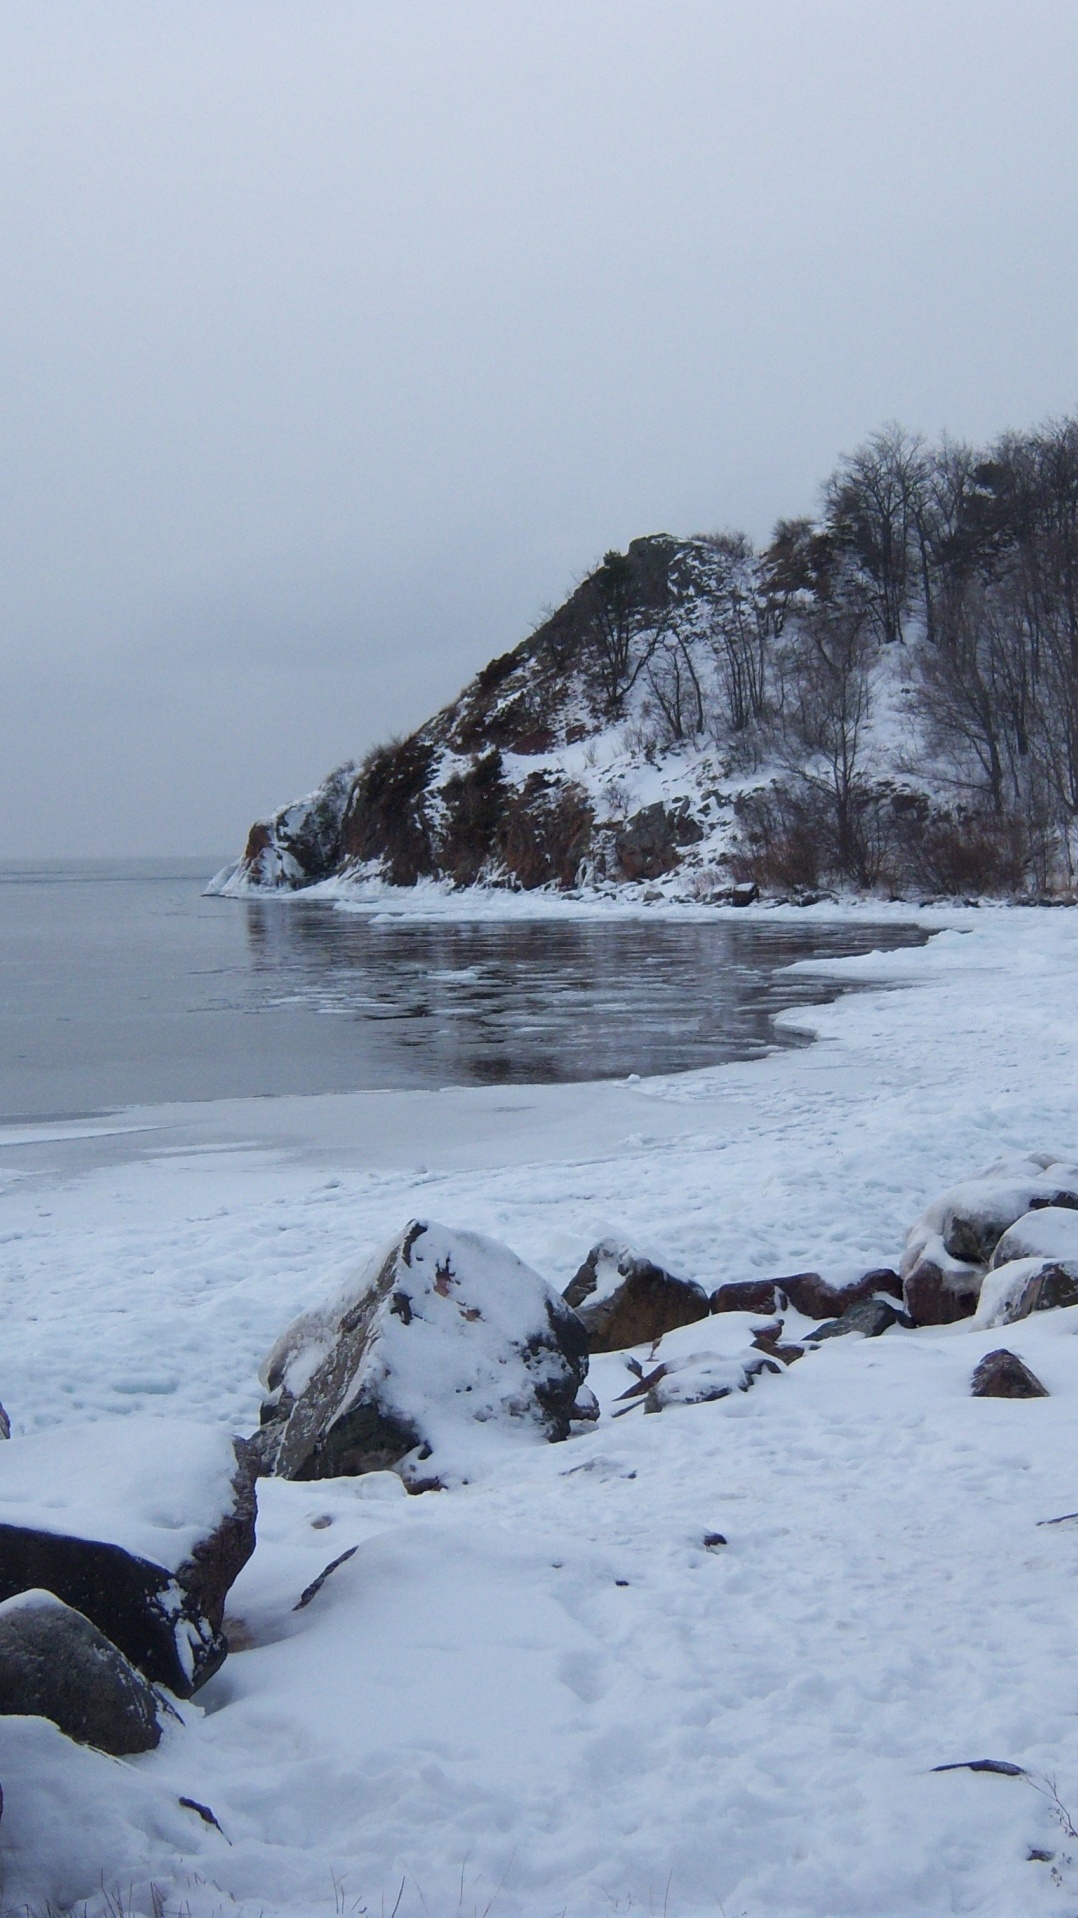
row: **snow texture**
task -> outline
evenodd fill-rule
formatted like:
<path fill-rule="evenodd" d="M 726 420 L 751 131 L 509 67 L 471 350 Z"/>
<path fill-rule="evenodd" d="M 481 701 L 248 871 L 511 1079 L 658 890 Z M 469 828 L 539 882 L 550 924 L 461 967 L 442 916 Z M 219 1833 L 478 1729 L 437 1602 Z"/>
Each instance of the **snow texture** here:
<path fill-rule="evenodd" d="M 603 1419 L 563 1445 L 496 1448 L 475 1484 L 409 1499 L 397 1475 L 260 1485 L 259 1546 L 232 1591 L 233 1654 L 151 1753 L 121 1764 L 72 1745 L 43 1720 L 0 1720 L 4 1902 L 36 1913 L 86 1902 L 88 1918 L 165 1909 L 199 1918 L 385 1913 L 533 1918 L 666 1911 L 668 1918 L 1063 1918 L 1078 1906 L 1078 1848 L 1060 1820 L 1078 1817 L 1078 1521 L 1078 1307 L 1034 1313 L 1006 1336 L 1051 1394 L 1028 1402 L 972 1399 L 969 1377 L 1000 1334 L 974 1321 L 827 1342 L 745 1394 L 611 1419 L 632 1376 L 619 1353 L 591 1363 Z M 107 1420 L 158 1424 L 165 1454 L 186 1420 L 250 1430 L 257 1416 L 256 1364 L 283 1324 L 347 1281 L 359 1245 L 380 1243 L 417 1212 L 500 1239 L 560 1288 L 600 1237 L 635 1243 L 705 1286 L 813 1268 L 838 1284 L 895 1261 L 912 1218 L 975 1168 L 1043 1149 L 1071 1166 L 1078 1157 L 1078 913 L 1015 909 L 926 916 L 945 929 L 926 947 L 830 964 L 866 990 L 796 1017 L 821 1043 L 747 1064 L 625 1085 L 500 1087 L 173 1107 L 0 1134 L 0 1284 L 6 1340 L 0 1390 L 18 1437 Z M 658 1357 L 739 1362 L 754 1320 L 731 1312 L 668 1335 Z M 1009 1775 L 933 1768 L 986 1758 L 1023 1768 Z M 302 1612 L 296 1601 L 328 1563 L 355 1546 Z"/>
<path fill-rule="evenodd" d="M 0 1450 L 0 1523 L 114 1544 L 173 1573 L 187 1562 L 196 1544 L 210 1535 L 235 1504 L 236 1457 L 228 1430 L 182 1418 L 169 1421 L 137 1415 L 66 1425 L 11 1439 Z"/>

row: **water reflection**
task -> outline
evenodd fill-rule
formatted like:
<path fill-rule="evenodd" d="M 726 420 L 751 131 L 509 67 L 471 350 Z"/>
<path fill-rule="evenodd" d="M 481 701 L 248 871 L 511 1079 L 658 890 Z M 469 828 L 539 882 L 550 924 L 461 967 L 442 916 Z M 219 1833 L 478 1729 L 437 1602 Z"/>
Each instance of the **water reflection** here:
<path fill-rule="evenodd" d="M 778 1043 L 772 1020 L 778 1010 L 826 1000 L 839 989 L 833 984 L 784 971 L 798 957 L 828 957 L 924 942 L 918 927 L 765 924 L 760 922 L 561 921 L 508 924 L 408 924 L 344 914 L 314 903 L 250 904 L 243 906 L 250 959 L 249 1009 L 265 1013 L 317 1013 L 342 1021 L 341 1048 L 354 1053 L 362 1084 L 536 1082 L 670 1072 L 755 1056 Z"/>

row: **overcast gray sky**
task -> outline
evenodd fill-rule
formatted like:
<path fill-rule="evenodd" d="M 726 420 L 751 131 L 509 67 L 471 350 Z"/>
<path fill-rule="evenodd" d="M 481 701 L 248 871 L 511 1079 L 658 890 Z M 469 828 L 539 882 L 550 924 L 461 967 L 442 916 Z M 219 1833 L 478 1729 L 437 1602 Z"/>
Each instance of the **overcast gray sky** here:
<path fill-rule="evenodd" d="M 977 439 L 1078 405 L 1078 7 L 1070 0 L 636 0 L 138 0 L 5 0 L 0 15 L 0 856 L 237 851 L 252 817 L 309 788 L 336 762 L 420 721 L 494 653 L 508 649 L 605 549 L 641 533 L 741 526 L 762 538 L 778 514 L 810 509 L 833 459 L 885 419 Z"/>

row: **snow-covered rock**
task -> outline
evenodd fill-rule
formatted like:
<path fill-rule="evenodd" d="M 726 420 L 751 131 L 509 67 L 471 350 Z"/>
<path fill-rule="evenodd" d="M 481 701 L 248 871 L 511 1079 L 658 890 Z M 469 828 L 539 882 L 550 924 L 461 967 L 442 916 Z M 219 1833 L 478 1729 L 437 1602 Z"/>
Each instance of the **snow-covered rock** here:
<path fill-rule="evenodd" d="M 1074 1206 L 1051 1203 L 1026 1213 L 1015 1221 L 1000 1237 L 993 1251 L 990 1263 L 993 1268 L 1015 1259 L 1038 1258 L 1053 1260 L 1078 1281 L 1078 1210 Z"/>
<path fill-rule="evenodd" d="M 642 1343 L 653 1343 L 668 1332 L 707 1317 L 711 1308 L 707 1292 L 693 1281 L 678 1278 L 614 1240 L 602 1240 L 592 1248 L 564 1292 L 565 1302 L 576 1311 L 587 1331 L 589 1350 L 596 1353 L 625 1349 Z"/>
<path fill-rule="evenodd" d="M 179 1420 L 130 1417 L 60 1428 L 8 1441 L 0 1450 L 0 1601 L 34 1588 L 44 1588 L 91 1620 L 147 1678 L 187 1697 L 219 1667 L 228 1649 L 221 1632 L 226 1592 L 255 1547 L 254 1461 L 244 1441 L 234 1440 L 224 1428 Z"/>
<path fill-rule="evenodd" d="M 158 1702 L 152 1687 L 91 1621 L 46 1590 L 26 1591 L 0 1604 L 0 1715 L 38 1716 L 50 1719 L 67 1737 L 118 1757 L 152 1749 L 159 1743 Z"/>
<path fill-rule="evenodd" d="M 1035 1312 L 1078 1304 L 1078 1276 L 1066 1265 L 1050 1259 L 1033 1256 L 1014 1258 L 990 1269 L 983 1281 L 978 1305 L 971 1329 L 988 1329 L 1020 1320 Z"/>
<path fill-rule="evenodd" d="M 736 1392 L 747 1392 L 761 1373 L 782 1373 L 782 1366 L 773 1359 L 756 1351 L 732 1356 L 718 1355 L 712 1352 L 687 1355 L 666 1364 L 650 1385 L 644 1400 L 644 1413 L 658 1413 L 673 1405 L 692 1405 L 720 1400 Z"/>
<path fill-rule="evenodd" d="M 552 1287 L 505 1246 L 478 1234 L 415 1221 L 369 1258 L 337 1298 L 297 1319 L 278 1340 L 259 1375 L 271 1396 L 264 1410 L 262 1440 L 268 1467 L 282 1477 L 301 1479 L 345 1476 L 392 1468 L 413 1491 L 467 1480 L 482 1470 L 492 1445 L 507 1439 L 556 1440 L 567 1438 L 573 1416 L 594 1416 L 590 1396 L 577 1407 L 589 1363 L 582 1323 Z"/>

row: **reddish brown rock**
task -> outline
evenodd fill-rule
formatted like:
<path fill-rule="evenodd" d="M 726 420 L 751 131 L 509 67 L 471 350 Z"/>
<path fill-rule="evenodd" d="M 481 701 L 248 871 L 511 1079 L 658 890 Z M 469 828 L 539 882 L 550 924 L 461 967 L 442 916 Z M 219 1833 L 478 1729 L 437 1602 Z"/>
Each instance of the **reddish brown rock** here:
<path fill-rule="evenodd" d="M 623 1350 L 632 1346 L 657 1341 L 666 1333 L 709 1316 L 709 1300 L 705 1290 L 694 1282 L 674 1276 L 652 1262 L 611 1241 L 603 1241 L 592 1248 L 563 1295 L 567 1304 L 573 1307 L 586 1328 L 589 1352 Z"/>
<path fill-rule="evenodd" d="M 869 1298 L 882 1291 L 901 1299 L 902 1289 L 898 1274 L 889 1268 L 873 1268 L 847 1287 L 834 1286 L 816 1273 L 803 1273 L 776 1280 L 776 1284 L 794 1309 L 810 1319 L 825 1319 L 839 1317 L 851 1306 Z"/>
<path fill-rule="evenodd" d="M 777 1282 L 769 1280 L 730 1282 L 717 1288 L 710 1296 L 710 1312 L 721 1313 L 736 1311 L 771 1314 L 781 1309 Z"/>
<path fill-rule="evenodd" d="M 904 1281 L 904 1297 L 906 1312 L 915 1325 L 949 1324 L 970 1316 L 976 1311 L 983 1274 L 979 1270 L 925 1255 L 918 1260 Z"/>
<path fill-rule="evenodd" d="M 1019 1357 L 1002 1347 L 986 1355 L 975 1368 L 971 1381 L 972 1396 L 1018 1399 L 1025 1399 L 1049 1396 L 1048 1391 Z"/>

